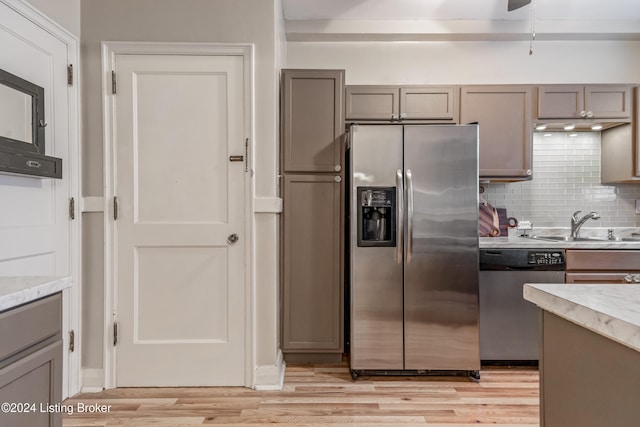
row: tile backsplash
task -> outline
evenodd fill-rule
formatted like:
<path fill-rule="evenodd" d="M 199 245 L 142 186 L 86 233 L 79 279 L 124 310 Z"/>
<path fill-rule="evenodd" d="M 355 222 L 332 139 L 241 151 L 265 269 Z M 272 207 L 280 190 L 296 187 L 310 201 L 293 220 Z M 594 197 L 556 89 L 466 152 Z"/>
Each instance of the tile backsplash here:
<path fill-rule="evenodd" d="M 480 184 L 487 190 L 483 197 L 495 207 L 505 207 L 509 216 L 531 221 L 535 227 L 569 227 L 571 214 L 580 209 L 584 214 L 596 210 L 601 216 L 600 220 L 587 222 L 584 227 L 640 227 L 640 215 L 635 215 L 635 200 L 640 198 L 640 184 L 627 184 L 605 185 L 600 183 L 600 132 L 578 132 L 576 136 L 572 137 L 565 133 L 551 133 L 549 137 L 539 133 L 534 134 L 533 149 L 533 180 L 524 182 Z"/>

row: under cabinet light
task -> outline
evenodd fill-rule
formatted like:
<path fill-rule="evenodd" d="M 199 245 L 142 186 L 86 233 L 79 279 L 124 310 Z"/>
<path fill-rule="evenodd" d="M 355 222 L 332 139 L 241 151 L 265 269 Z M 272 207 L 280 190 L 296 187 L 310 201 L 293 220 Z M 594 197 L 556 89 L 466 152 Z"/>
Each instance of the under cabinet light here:
<path fill-rule="evenodd" d="M 598 131 L 603 129 L 603 125 L 599 124 L 595 124 L 591 126 L 591 129 L 595 131 Z"/>
<path fill-rule="evenodd" d="M 535 129 L 539 131 L 545 130 L 547 127 L 547 125 L 545 124 L 540 124 L 536 125 Z"/>
<path fill-rule="evenodd" d="M 564 130 L 569 131 L 575 129 L 575 124 L 569 124 L 567 125 L 563 126 Z"/>

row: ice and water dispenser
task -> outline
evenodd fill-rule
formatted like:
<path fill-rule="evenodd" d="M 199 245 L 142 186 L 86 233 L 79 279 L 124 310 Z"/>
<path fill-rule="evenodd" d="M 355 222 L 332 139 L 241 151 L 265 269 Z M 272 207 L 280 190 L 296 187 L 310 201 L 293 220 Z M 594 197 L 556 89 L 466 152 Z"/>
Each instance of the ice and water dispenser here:
<path fill-rule="evenodd" d="M 358 206 L 357 217 L 358 228 L 357 237 L 357 245 L 361 247 L 372 247 L 389 246 L 394 247 L 396 244 L 396 202 L 395 187 L 357 187 L 357 202 Z"/>

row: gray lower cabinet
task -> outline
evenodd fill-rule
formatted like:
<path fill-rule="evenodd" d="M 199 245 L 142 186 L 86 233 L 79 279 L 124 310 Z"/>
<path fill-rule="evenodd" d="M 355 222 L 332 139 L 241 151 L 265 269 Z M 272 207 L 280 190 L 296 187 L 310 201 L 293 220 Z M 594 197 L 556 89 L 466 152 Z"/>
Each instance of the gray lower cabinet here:
<path fill-rule="evenodd" d="M 640 393 L 640 352 L 623 345 L 567 320 L 546 311 L 542 311 L 542 347 L 540 369 L 540 401 L 541 427 L 564 427 L 573 426 L 588 427 L 619 426 L 640 426 L 640 410 L 638 406 L 638 397 Z"/>
<path fill-rule="evenodd" d="M 340 175 L 288 175 L 283 178 L 283 256 L 282 329 L 282 349 L 288 361 L 340 361 L 343 350 L 343 231 L 344 227 L 343 198 L 344 184 Z"/>
<path fill-rule="evenodd" d="M 511 181 L 531 179 L 532 175 L 533 123 L 532 116 L 533 86 L 505 85 L 493 85 L 491 86 L 465 86 L 461 88 L 460 113 L 460 123 L 464 124 L 477 122 L 479 126 L 479 179 Z"/>
<path fill-rule="evenodd" d="M 3 345 L 0 349 L 0 402 L 8 404 L 9 411 L 2 411 L 2 425 L 14 427 L 58 427 L 62 425 L 61 410 L 54 405 L 60 405 L 62 394 L 62 350 L 61 323 L 62 315 L 61 294 L 59 293 L 0 313 L 0 341 Z"/>

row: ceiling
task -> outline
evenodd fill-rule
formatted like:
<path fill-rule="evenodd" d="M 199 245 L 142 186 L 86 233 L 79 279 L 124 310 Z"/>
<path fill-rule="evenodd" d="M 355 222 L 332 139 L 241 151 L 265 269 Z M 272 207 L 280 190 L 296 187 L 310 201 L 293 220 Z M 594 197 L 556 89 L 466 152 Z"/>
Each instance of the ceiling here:
<path fill-rule="evenodd" d="M 640 0 L 532 0 L 532 3 L 515 11 L 507 12 L 507 0 L 282 0 L 288 41 L 408 40 L 447 40 L 522 39 L 529 36 L 533 16 L 537 35 L 542 39 L 590 40 L 599 39 L 640 40 Z"/>

